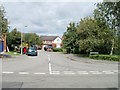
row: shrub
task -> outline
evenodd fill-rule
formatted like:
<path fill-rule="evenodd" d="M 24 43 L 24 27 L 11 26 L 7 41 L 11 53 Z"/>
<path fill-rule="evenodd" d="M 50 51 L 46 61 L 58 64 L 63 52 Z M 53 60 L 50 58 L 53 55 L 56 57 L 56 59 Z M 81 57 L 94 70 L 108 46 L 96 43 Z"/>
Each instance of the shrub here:
<path fill-rule="evenodd" d="M 53 52 L 63 52 L 63 49 L 61 48 L 53 48 Z"/>
<path fill-rule="evenodd" d="M 117 61 L 120 61 L 120 59 L 118 55 L 102 55 L 98 54 L 100 55 L 90 55 L 89 57 L 93 59 L 102 60 Z"/>

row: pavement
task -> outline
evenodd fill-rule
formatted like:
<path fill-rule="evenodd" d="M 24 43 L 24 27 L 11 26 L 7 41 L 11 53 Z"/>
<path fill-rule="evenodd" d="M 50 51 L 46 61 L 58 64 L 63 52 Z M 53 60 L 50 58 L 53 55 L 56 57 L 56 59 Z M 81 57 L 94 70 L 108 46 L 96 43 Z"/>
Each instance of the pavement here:
<path fill-rule="evenodd" d="M 11 58 L 12 56 L 8 54 L 2 53 L 4 54 L 0 54 L 0 58 Z"/>
<path fill-rule="evenodd" d="M 2 64 L 1 66 L 0 64 L 2 70 L 0 75 L 2 79 L 2 88 L 118 88 L 118 64 L 117 62 L 105 61 L 92 60 L 87 58 L 77 57 L 71 54 L 65 54 L 54 52 L 52 52 L 38 51 L 38 56 L 28 56 L 24 55 L 12 58 L 5 58 L 1 60 L 0 61 Z"/>
<path fill-rule="evenodd" d="M 96 64 L 94 63 L 105 64 L 119 64 L 119 62 L 115 61 L 101 60 L 90 59 L 89 57 L 82 57 L 76 54 L 66 54 L 66 56 L 65 54 L 66 58 L 71 59 L 69 60 L 80 62 L 89 63 L 93 63 Z"/>

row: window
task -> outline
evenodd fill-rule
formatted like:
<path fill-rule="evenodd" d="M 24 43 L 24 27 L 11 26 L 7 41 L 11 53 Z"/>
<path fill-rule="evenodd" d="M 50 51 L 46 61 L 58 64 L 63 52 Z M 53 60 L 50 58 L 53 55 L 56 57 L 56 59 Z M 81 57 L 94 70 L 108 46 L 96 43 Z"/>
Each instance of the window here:
<path fill-rule="evenodd" d="M 58 42 L 61 40 L 57 39 Z"/>

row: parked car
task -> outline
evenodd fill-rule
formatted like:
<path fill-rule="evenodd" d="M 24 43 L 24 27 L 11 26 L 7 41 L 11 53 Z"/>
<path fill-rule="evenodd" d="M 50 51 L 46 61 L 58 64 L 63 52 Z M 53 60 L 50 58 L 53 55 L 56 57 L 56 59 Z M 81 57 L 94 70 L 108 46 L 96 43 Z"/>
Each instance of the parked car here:
<path fill-rule="evenodd" d="M 44 50 L 47 51 L 47 47 L 45 45 Z"/>
<path fill-rule="evenodd" d="M 38 50 L 37 46 L 35 45 L 31 45 L 31 47 L 36 48 L 34 49 Z"/>
<path fill-rule="evenodd" d="M 47 50 L 48 51 L 50 52 L 54 50 L 53 49 L 52 45 L 48 45 Z"/>
<path fill-rule="evenodd" d="M 43 48 L 40 46 L 38 46 L 38 50 L 41 50 Z"/>
<path fill-rule="evenodd" d="M 37 49 L 33 47 L 29 47 L 27 50 L 27 53 L 26 53 L 29 57 L 30 55 L 33 56 L 37 56 L 38 54 Z"/>

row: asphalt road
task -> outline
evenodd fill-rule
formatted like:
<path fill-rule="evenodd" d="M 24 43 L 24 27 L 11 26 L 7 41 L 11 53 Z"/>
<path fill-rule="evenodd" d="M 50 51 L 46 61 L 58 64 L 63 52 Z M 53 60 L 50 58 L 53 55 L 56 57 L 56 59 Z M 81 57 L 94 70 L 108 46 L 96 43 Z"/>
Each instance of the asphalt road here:
<path fill-rule="evenodd" d="M 71 60 L 69 55 L 65 54 L 52 52 L 39 51 L 38 50 L 39 54 L 38 56 L 27 56 L 25 55 L 12 58 L 4 59 L 0 61 L 1 63 L 2 61 L 2 67 L 1 75 L 0 75 L 2 79 L 2 87 L 5 88 L 118 88 L 118 63 L 113 62 L 95 61 L 96 60 L 90 61 L 89 59 L 79 58 L 81 60 Z"/>

